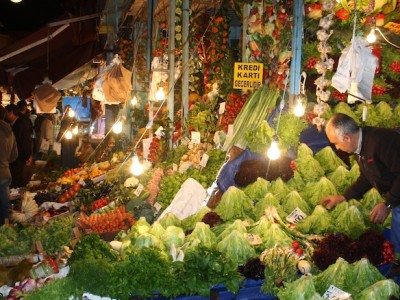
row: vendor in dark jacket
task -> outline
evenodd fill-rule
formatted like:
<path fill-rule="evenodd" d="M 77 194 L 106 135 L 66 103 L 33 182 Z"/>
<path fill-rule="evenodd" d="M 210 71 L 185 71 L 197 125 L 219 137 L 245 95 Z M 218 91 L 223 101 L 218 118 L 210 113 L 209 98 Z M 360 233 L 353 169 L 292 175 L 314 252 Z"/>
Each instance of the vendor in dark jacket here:
<path fill-rule="evenodd" d="M 400 254 L 400 134 L 393 129 L 386 128 L 368 127 L 361 128 L 357 125 L 356 121 L 347 115 L 343 114 L 335 114 L 328 122 L 326 126 L 326 133 L 329 141 L 341 150 L 354 155 L 360 169 L 360 177 L 347 189 L 343 195 L 335 195 L 326 197 L 320 202 L 329 209 L 346 200 L 362 198 L 365 193 L 372 188 L 375 187 L 386 201 L 376 205 L 372 210 L 370 214 L 370 218 L 373 223 L 380 223 L 384 221 L 392 210 L 391 236 L 391 240 L 394 245 L 396 254 Z"/>

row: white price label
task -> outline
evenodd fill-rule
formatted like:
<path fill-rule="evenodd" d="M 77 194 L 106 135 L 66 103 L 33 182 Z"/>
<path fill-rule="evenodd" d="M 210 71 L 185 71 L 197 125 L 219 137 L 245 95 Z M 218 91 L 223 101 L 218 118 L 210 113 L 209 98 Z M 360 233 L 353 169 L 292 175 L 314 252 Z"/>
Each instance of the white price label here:
<path fill-rule="evenodd" d="M 229 124 L 228 127 L 227 133 L 227 137 L 232 137 L 234 132 L 234 129 L 233 124 Z"/>
<path fill-rule="evenodd" d="M 323 298 L 327 298 L 331 300 L 342 300 L 351 299 L 351 294 L 348 293 L 340 289 L 333 285 L 330 285 L 330 286 L 327 291 L 323 294 Z"/>
<path fill-rule="evenodd" d="M 151 143 L 153 138 L 151 137 L 149 138 L 147 138 L 142 140 L 143 148 L 143 157 L 144 159 L 148 159 L 148 158 L 150 151 L 150 145 Z"/>
<path fill-rule="evenodd" d="M 245 237 L 251 245 L 258 245 L 262 244 L 262 241 L 259 235 L 255 234 L 247 233 L 245 233 Z"/>
<path fill-rule="evenodd" d="M 163 137 L 164 135 L 164 128 L 161 126 L 156 130 L 155 135 L 159 137 Z"/>
<path fill-rule="evenodd" d="M 158 213 L 162 207 L 161 204 L 160 205 L 157 201 L 155 204 L 154 202 L 154 208 L 155 208 Z"/>
<path fill-rule="evenodd" d="M 206 153 L 204 153 L 199 164 L 201 167 L 205 167 L 207 164 L 209 157 L 210 156 L 206 154 Z"/>
<path fill-rule="evenodd" d="M 175 163 L 173 163 L 172 166 L 172 168 L 174 172 L 177 171 L 178 171 L 178 165 Z"/>
<path fill-rule="evenodd" d="M 223 114 L 225 111 L 226 106 L 226 102 L 222 102 L 221 104 L 220 102 L 219 109 L 218 113 L 220 114 Z"/>
<path fill-rule="evenodd" d="M 144 186 L 141 184 L 139 184 L 134 193 L 136 196 L 140 196 L 140 195 L 143 190 Z"/>
<path fill-rule="evenodd" d="M 200 132 L 192 131 L 191 134 L 191 141 L 193 144 L 197 144 L 201 143 L 201 136 Z"/>
<path fill-rule="evenodd" d="M 295 224 L 306 218 L 307 216 L 301 209 L 297 207 L 297 208 L 292 211 L 286 218 L 287 221 L 291 223 Z"/>

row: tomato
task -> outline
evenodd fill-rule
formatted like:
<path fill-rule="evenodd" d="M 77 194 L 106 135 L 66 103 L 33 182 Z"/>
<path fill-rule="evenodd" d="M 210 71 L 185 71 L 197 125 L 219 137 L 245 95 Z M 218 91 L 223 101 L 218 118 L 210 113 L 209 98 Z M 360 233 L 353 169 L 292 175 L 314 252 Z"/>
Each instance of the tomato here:
<path fill-rule="evenodd" d="M 301 248 L 297 248 L 295 251 L 297 254 L 302 255 L 303 254 L 303 250 Z"/>
<path fill-rule="evenodd" d="M 79 192 L 81 187 L 79 183 L 75 183 L 72 187 L 75 192 Z"/>
<path fill-rule="evenodd" d="M 58 197 L 58 201 L 61 203 L 65 203 L 67 200 L 65 196 L 63 195 L 62 195 Z"/>
<path fill-rule="evenodd" d="M 299 247 L 300 246 L 298 241 L 294 240 L 292 243 L 292 246 L 294 249 L 298 249 Z"/>

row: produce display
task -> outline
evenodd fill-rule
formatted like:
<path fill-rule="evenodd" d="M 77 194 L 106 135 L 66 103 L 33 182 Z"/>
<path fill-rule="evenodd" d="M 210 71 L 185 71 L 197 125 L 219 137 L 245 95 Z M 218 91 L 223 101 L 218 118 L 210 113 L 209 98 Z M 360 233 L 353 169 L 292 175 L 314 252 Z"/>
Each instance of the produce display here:
<path fill-rule="evenodd" d="M 228 158 L 226 152 L 209 143 L 180 146 L 163 162 L 154 165 L 139 176 L 132 176 L 126 169 L 124 155 L 114 155 L 111 159 L 63 172 L 58 179 L 27 191 L 10 216 L 13 224 L 0 227 L 0 256 L 20 267 L 19 278 L 30 278 L 27 269 L 33 268 L 33 262 L 25 263 L 34 254 L 41 254 L 52 258 L 62 268 L 69 265 L 69 273 L 57 279 L 45 281 L 47 277 L 19 286 L 17 277 L 7 275 L 4 283 L 11 285 L 17 298 L 32 299 L 67 299 L 88 293 L 119 299 L 130 299 L 134 297 L 171 297 L 199 295 L 209 297 L 211 289 L 218 292 L 220 287 L 234 294 L 246 288 L 247 279 L 257 280 L 259 289 L 265 295 L 276 295 L 281 299 L 322 299 L 332 285 L 359 299 L 387 299 L 399 296 L 399 286 L 392 280 L 386 279 L 379 269 L 395 260 L 393 247 L 383 233 L 390 223 L 390 216 L 384 224 L 372 224 L 369 219 L 369 210 L 383 199 L 375 189 L 369 190 L 359 202 L 353 199 L 328 210 L 319 204 L 319 200 L 328 195 L 340 193 L 357 178 L 359 171 L 355 160 L 344 161 L 328 146 L 315 153 L 305 144 L 300 144 L 299 139 L 286 135 L 282 145 L 295 144 L 296 153 L 290 164 L 294 174 L 291 178 L 268 180 L 262 177 L 243 187 L 231 186 L 225 191 L 214 209 L 205 206 L 186 218 L 180 219 L 171 211 L 161 218 L 160 214 L 171 204 L 182 185 L 189 178 L 195 179 L 206 189 L 215 185 L 219 171 Z M 234 138 L 248 143 L 253 151 L 258 152 L 270 143 L 273 132 L 270 125 L 264 121 L 253 128 L 242 127 L 243 132 Z M 304 124 L 296 122 L 288 112 L 282 116 L 283 123 L 302 129 Z M 239 115 L 244 112 L 254 96 L 250 95 Z M 275 96 L 263 90 L 269 101 L 276 101 Z M 252 138 L 251 132 L 255 132 L 262 146 L 257 146 L 257 138 Z M 206 164 L 199 163 L 205 154 L 209 157 Z M 299 219 L 294 218 L 299 211 L 304 215 Z M 340 110 L 348 109 L 345 105 L 341 105 Z"/>

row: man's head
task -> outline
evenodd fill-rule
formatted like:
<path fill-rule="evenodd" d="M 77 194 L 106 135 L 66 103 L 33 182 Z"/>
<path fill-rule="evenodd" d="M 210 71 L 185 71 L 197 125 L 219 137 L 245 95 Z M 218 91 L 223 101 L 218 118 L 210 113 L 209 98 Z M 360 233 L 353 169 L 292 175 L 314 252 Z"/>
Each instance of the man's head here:
<path fill-rule="evenodd" d="M 345 114 L 338 113 L 332 116 L 332 117 L 328 122 L 326 126 L 326 133 L 329 140 L 338 149 L 348 153 L 352 153 L 356 150 L 358 146 L 359 134 L 359 127 L 354 119 Z"/>
<path fill-rule="evenodd" d="M 16 105 L 18 109 L 21 114 L 25 114 L 27 110 L 27 104 L 25 100 L 21 100 L 16 104 L 18 105 Z"/>
<path fill-rule="evenodd" d="M 18 117 L 19 115 L 19 111 L 16 105 L 12 104 L 10 104 L 5 107 L 5 108 L 7 112 L 6 116 L 6 120 L 13 124 Z"/>

